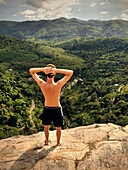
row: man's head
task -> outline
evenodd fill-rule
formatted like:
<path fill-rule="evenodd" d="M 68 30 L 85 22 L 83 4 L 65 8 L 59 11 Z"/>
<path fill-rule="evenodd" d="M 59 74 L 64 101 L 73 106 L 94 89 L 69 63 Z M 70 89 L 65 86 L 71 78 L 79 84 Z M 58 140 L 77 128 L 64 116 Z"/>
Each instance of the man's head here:
<path fill-rule="evenodd" d="M 46 74 L 47 76 L 47 77 L 51 78 L 55 76 L 53 73 Z M 56 68 L 55 65 L 51 64 L 48 64 L 46 67 Z"/>

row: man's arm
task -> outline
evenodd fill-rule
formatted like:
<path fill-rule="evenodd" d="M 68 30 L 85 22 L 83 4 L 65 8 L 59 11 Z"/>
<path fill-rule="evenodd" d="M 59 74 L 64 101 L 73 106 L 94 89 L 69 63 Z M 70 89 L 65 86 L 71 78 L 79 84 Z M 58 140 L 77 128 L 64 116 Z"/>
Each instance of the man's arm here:
<path fill-rule="evenodd" d="M 57 82 L 61 87 L 70 79 L 73 74 L 73 71 L 72 70 L 62 69 L 54 69 L 56 74 L 57 73 L 65 74 L 67 76 L 65 76 L 60 80 Z"/>
<path fill-rule="evenodd" d="M 44 84 L 44 81 L 35 73 L 39 72 L 43 71 L 41 72 L 46 72 L 46 68 L 45 67 L 43 68 L 30 68 L 29 70 L 34 80 L 36 81 L 39 86 L 41 86 L 39 85 L 43 82 Z"/>

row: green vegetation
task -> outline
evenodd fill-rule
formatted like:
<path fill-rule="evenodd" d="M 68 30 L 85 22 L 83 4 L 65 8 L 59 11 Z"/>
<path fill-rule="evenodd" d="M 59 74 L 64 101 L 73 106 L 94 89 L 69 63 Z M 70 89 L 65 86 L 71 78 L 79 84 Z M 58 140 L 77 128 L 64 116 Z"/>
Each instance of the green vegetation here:
<path fill-rule="evenodd" d="M 60 48 L 54 48 L 46 46 L 36 44 L 26 41 L 9 36 L 0 35 L 0 72 L 1 70 L 0 77 L 1 81 L 0 100 L 0 138 L 3 138 L 15 135 L 22 134 L 30 134 L 35 132 L 33 128 L 29 117 L 30 113 L 31 101 L 33 97 L 36 106 L 32 114 L 33 119 L 37 130 L 43 130 L 43 127 L 39 118 L 39 117 L 43 110 L 44 99 L 40 89 L 34 80 L 33 81 L 28 69 L 32 67 L 45 67 L 48 63 L 52 63 L 56 65 L 56 67 L 62 68 L 66 67 L 71 69 L 76 70 L 84 65 L 84 60 L 72 54 L 65 52 L 65 50 Z M 58 74 L 56 77 L 56 81 L 63 76 Z M 45 75 L 41 74 L 42 79 L 46 79 Z"/>
<path fill-rule="evenodd" d="M 128 39 L 108 38 L 103 38 L 91 40 L 87 40 L 86 38 L 78 38 L 54 44 L 51 46 L 41 45 L 16 38 L 10 36 L 0 35 L 0 76 L 1 82 L 0 97 L 0 139 L 21 134 L 31 134 L 36 132 L 30 119 L 30 114 L 31 102 L 33 98 L 35 103 L 35 107 L 31 114 L 36 127 L 37 131 L 43 130 L 43 126 L 39 117 L 42 113 L 43 109 L 44 98 L 39 87 L 32 78 L 29 72 L 29 67 L 44 67 L 46 64 L 51 63 L 55 64 L 59 68 L 69 68 L 74 70 L 73 76 L 69 82 L 64 87 L 62 91 L 61 100 L 65 117 L 65 123 L 64 128 L 73 127 L 95 123 L 106 123 L 110 122 L 124 126 L 128 124 Z M 63 76 L 58 73 L 55 80 L 56 81 Z M 41 78 L 46 79 L 46 78 L 44 73 L 40 73 Z"/>
<path fill-rule="evenodd" d="M 99 37 L 115 37 L 122 38 L 127 37 L 128 39 L 128 21 L 120 20 L 101 21 L 95 20 L 84 21 L 73 18 L 72 19 L 60 18 L 59 19 L 51 20 L 30 21 L 23 22 L 5 21 L 0 21 L 0 32 L 1 34 L 10 35 L 14 36 L 18 38 L 27 39 L 27 40 L 37 42 L 41 44 L 50 44 L 75 38 L 81 38 L 85 37 L 88 39 L 93 39 Z"/>
<path fill-rule="evenodd" d="M 81 71 L 79 69 L 79 77 L 83 80 L 79 80 L 77 84 L 73 85 L 70 90 L 66 89 L 62 98 L 62 104 L 64 107 L 64 111 L 67 117 L 69 126 L 72 127 L 80 125 L 86 125 L 94 123 L 105 123 L 110 122 L 124 126 L 128 124 L 128 39 L 107 38 L 103 39 L 89 40 L 83 39 L 75 40 L 62 43 L 55 45 L 64 49 L 72 54 L 76 54 L 77 55 L 85 60 L 85 64 Z"/>

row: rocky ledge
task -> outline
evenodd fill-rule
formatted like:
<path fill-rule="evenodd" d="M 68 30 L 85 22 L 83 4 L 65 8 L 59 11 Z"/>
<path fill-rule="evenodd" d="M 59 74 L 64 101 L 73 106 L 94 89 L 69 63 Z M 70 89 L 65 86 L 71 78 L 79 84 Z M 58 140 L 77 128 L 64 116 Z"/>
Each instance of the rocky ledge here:
<path fill-rule="evenodd" d="M 39 132 L 39 133 L 27 136 L 18 136 L 12 137 L 5 139 L 0 140 L 0 169 L 3 170 L 127 170 L 128 168 L 128 125 L 123 127 L 109 123 L 107 124 L 95 124 L 87 126 L 83 126 L 64 130 L 62 132 L 62 146 L 56 146 L 56 131 L 50 131 L 50 138 L 51 142 L 49 146 L 44 146 L 44 132 Z"/>

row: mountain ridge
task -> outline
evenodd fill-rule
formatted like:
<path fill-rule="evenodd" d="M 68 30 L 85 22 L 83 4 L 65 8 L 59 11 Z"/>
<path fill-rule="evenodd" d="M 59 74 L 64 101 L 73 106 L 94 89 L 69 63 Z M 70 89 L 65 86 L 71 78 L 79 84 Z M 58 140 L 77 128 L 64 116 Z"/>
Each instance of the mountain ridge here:
<path fill-rule="evenodd" d="M 89 39 L 93 39 L 99 37 L 103 38 L 104 37 L 108 37 L 127 38 L 128 36 L 128 21 L 120 20 L 111 20 L 107 21 L 93 20 L 86 21 L 77 19 L 75 18 L 68 19 L 64 18 L 57 18 L 59 19 L 49 20 L 29 21 L 18 22 L 16 21 L 0 21 L 0 33 L 2 34 L 16 36 L 14 37 L 25 39 L 43 44 L 52 43 L 68 40 L 74 38 L 82 38 L 84 37 Z"/>

